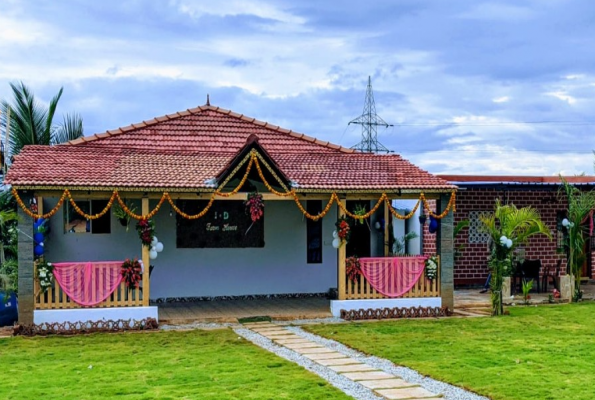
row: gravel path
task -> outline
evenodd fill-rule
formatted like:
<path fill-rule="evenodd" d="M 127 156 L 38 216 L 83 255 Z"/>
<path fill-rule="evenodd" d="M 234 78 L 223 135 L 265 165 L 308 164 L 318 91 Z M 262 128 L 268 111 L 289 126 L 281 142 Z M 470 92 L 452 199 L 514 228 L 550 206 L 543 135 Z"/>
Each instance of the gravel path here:
<path fill-rule="evenodd" d="M 397 376 L 409 382 L 417 384 L 430 391 L 436 393 L 441 393 L 448 400 L 489 400 L 487 397 L 481 396 L 452 385 L 424 376 L 416 371 L 406 367 L 397 366 L 388 360 L 373 356 L 368 356 L 358 351 L 352 349 L 338 342 L 309 333 L 296 326 L 288 326 L 287 329 L 302 337 L 342 353 L 366 364 Z"/>
<path fill-rule="evenodd" d="M 340 390 L 358 400 L 386 400 L 376 395 L 369 389 L 315 362 L 285 347 L 276 344 L 263 336 L 248 329 L 243 328 L 233 329 L 239 335 L 259 346 L 289 361 L 293 362 L 318 375 Z"/>

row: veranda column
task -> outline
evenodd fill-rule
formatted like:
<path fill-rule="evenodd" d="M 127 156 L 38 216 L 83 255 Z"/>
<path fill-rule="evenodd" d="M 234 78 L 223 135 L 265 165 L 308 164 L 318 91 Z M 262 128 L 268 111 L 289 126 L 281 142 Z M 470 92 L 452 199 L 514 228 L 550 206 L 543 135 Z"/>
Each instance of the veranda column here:
<path fill-rule="evenodd" d="M 454 308 L 454 282 L 453 278 L 454 264 L 454 247 L 453 228 L 454 218 L 453 213 L 451 210 L 446 216 L 442 218 L 439 227 L 437 234 L 437 250 L 440 257 L 440 278 L 442 306 L 447 306 L 451 312 Z M 450 198 L 450 194 L 442 194 L 437 202 L 437 214 L 442 213 L 448 204 Z"/>
<path fill-rule="evenodd" d="M 149 247 L 142 245 L 142 260 L 144 268 L 144 272 L 142 276 L 143 284 L 143 306 L 149 306 L 150 292 L 150 285 L 149 274 L 150 268 Z M 142 215 L 147 215 L 149 212 L 149 199 L 146 197 L 142 197 Z"/>
<path fill-rule="evenodd" d="M 19 295 L 18 300 L 19 304 L 18 309 L 18 318 L 19 324 L 33 324 L 34 299 L 33 252 L 34 245 L 33 240 L 33 219 L 24 212 L 21 207 L 17 207 L 19 219 L 17 223 L 18 229 L 18 287 Z M 32 197 L 31 193 L 22 193 L 18 193 L 25 205 L 29 204 Z"/>
<path fill-rule="evenodd" d="M 389 231 L 389 217 L 390 217 L 388 205 L 385 201 L 384 203 L 384 222 L 385 220 L 384 227 L 384 257 L 388 257 L 390 252 L 389 245 L 390 242 L 389 237 L 390 232 Z"/>
<path fill-rule="evenodd" d="M 338 300 L 346 300 L 346 272 L 345 268 L 346 252 L 346 244 L 342 244 L 338 250 Z M 345 216 L 345 212 L 339 207 L 338 212 L 338 217 L 340 218 Z M 346 207 L 346 199 L 340 200 L 343 207 Z"/>

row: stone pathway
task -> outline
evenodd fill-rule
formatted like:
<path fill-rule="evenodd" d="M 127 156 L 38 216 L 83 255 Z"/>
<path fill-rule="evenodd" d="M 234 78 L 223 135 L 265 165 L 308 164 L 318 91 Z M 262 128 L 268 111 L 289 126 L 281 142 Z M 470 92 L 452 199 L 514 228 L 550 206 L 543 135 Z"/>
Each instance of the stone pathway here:
<path fill-rule="evenodd" d="M 416 384 L 410 383 L 394 375 L 387 373 L 320 344 L 304 338 L 284 327 L 268 322 L 245 323 L 243 326 L 271 340 L 275 343 L 302 355 L 313 361 L 338 373 L 344 377 L 361 385 L 371 390 L 376 394 L 387 399 L 407 399 L 412 400 L 442 398 L 441 394 L 433 393 Z"/>

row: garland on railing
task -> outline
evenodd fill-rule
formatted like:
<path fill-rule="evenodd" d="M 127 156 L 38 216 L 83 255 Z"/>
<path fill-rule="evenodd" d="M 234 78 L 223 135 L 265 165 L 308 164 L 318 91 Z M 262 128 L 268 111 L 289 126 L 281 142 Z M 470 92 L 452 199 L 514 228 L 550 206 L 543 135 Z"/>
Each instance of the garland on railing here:
<path fill-rule="evenodd" d="M 123 263 L 121 267 L 121 273 L 124 281 L 126 285 L 129 289 L 138 288 L 142 279 L 142 268 L 140 263 L 137 258 L 132 259 L 134 260 L 126 259 Z"/>
<path fill-rule="evenodd" d="M 429 257 L 425 262 L 425 274 L 426 278 L 433 281 L 437 277 L 438 269 L 438 261 L 436 256 L 432 256 L 434 257 Z"/>
<path fill-rule="evenodd" d="M 16 188 L 12 187 L 12 193 L 18 204 L 29 217 L 36 218 L 51 218 L 60 208 L 67 197 L 75 211 L 86 219 L 96 219 L 106 214 L 116 200 L 122 209 L 132 218 L 137 220 L 150 219 L 158 212 L 163 203 L 167 200 L 174 211 L 184 218 L 191 220 L 201 218 L 208 212 L 217 196 L 228 198 L 238 193 L 247 180 L 253 166 L 255 165 L 259 176 L 268 190 L 275 195 L 285 197 L 291 196 L 304 216 L 310 220 L 317 221 L 325 216 L 335 202 L 346 215 L 357 220 L 363 220 L 368 218 L 377 211 L 383 201 L 394 217 L 402 220 L 411 218 L 422 203 L 426 214 L 438 219 L 445 217 L 451 211 L 456 213 L 456 192 L 452 191 L 450 199 L 444 211 L 440 214 L 436 214 L 431 210 L 424 193 L 420 193 L 420 198 L 411 212 L 405 215 L 401 215 L 392 207 L 391 202 L 386 193 L 382 194 L 376 204 L 368 213 L 362 214 L 351 213 L 340 200 L 336 192 L 333 192 L 325 208 L 317 215 L 309 214 L 301 204 L 298 195 L 294 189 L 288 190 L 271 168 L 264 160 L 260 161 L 261 156 L 253 149 L 238 165 L 211 196 L 210 200 L 206 207 L 198 214 L 190 215 L 185 213 L 176 206 L 174 201 L 168 192 L 164 192 L 155 208 L 145 215 L 136 214 L 129 209 L 117 190 L 113 191 L 112 195 L 106 206 L 99 214 L 87 214 L 78 207 L 69 190 L 65 189 L 55 207 L 47 213 L 43 214 L 33 213 L 24 203 L 18 194 Z M 245 164 L 248 161 L 246 171 L 239 184 L 230 192 L 221 191 Z M 286 192 L 280 192 L 274 189 L 265 178 L 260 163 L 263 163 Z"/>
<path fill-rule="evenodd" d="M 357 279 L 362 273 L 360 259 L 356 256 L 352 256 L 345 259 L 346 271 L 346 275 L 351 281 L 355 283 Z"/>
<path fill-rule="evenodd" d="M 47 292 L 52 285 L 54 280 L 53 271 L 54 268 L 52 264 L 41 259 L 37 262 L 37 266 L 36 277 L 39 283 L 40 287 L 40 293 L 42 294 Z"/>

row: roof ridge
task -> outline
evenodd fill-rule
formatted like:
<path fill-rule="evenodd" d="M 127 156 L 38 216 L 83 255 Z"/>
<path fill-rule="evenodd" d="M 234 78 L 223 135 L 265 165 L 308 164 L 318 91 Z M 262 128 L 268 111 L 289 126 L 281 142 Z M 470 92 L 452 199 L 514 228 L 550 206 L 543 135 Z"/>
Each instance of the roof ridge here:
<path fill-rule="evenodd" d="M 133 123 L 129 125 L 89 136 L 86 136 L 66 142 L 59 145 L 75 145 L 92 142 L 107 137 L 117 136 L 133 130 L 149 127 L 158 124 L 158 123 L 191 115 L 196 115 L 204 111 L 212 111 L 248 122 L 276 132 L 309 142 L 330 149 L 345 153 L 355 153 L 359 151 L 335 144 L 328 141 L 323 141 L 307 135 L 289 130 L 273 124 L 250 117 L 217 106 L 205 105 L 157 117 L 147 121 L 143 121 L 139 123 Z"/>

